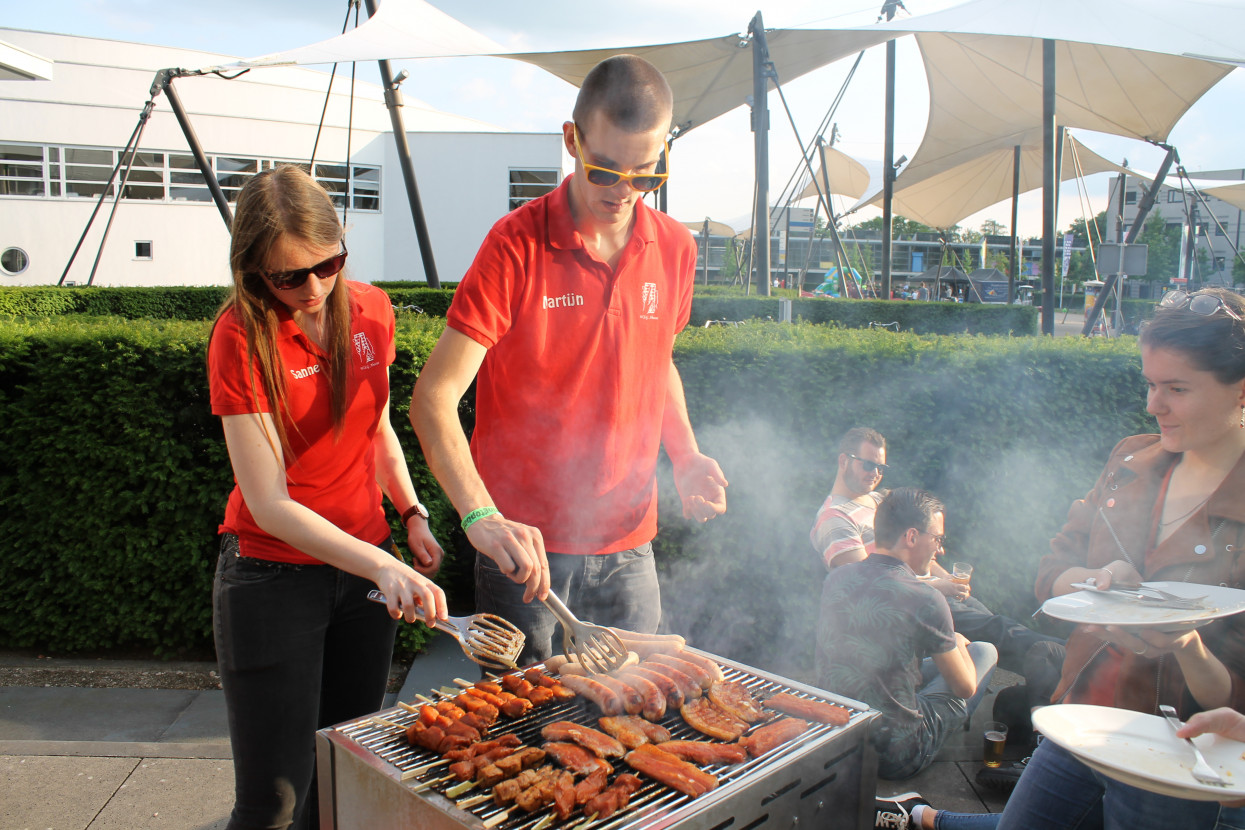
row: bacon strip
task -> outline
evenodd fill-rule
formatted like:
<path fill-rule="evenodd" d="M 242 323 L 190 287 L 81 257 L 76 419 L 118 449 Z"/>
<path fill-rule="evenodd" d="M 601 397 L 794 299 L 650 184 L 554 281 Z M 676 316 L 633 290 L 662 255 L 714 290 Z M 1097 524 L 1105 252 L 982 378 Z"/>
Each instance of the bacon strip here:
<path fill-rule="evenodd" d="M 761 727 L 739 742 L 746 746 L 748 753 L 754 757 L 758 757 L 795 738 L 809 729 L 810 723 L 794 718 L 782 718 Z"/>
<path fill-rule="evenodd" d="M 716 787 L 719 781 L 716 777 L 650 744 L 646 744 L 628 753 L 624 760 L 629 766 L 667 786 L 694 798 Z"/>
<path fill-rule="evenodd" d="M 608 762 L 578 744 L 562 742 L 552 742 L 544 744 L 543 748 L 556 763 L 576 774 L 585 775 L 599 769 L 613 769 Z"/>
<path fill-rule="evenodd" d="M 617 740 L 611 736 L 586 726 L 569 721 L 557 721 L 542 727 L 541 734 L 546 741 L 573 741 L 603 758 L 623 757 L 626 748 Z"/>
<path fill-rule="evenodd" d="M 850 722 L 851 712 L 847 708 L 811 699 L 803 698 L 787 693 L 777 693 L 763 702 L 766 707 L 801 719 L 838 726 L 843 726 Z"/>
<path fill-rule="evenodd" d="M 625 747 L 630 750 L 650 741 L 645 731 L 640 725 L 648 723 L 634 716 L 619 716 L 617 717 L 603 717 L 598 720 L 599 725 L 609 735 L 616 739 Z"/>
<path fill-rule="evenodd" d="M 688 762 L 699 764 L 736 764 L 745 761 L 748 756 L 746 748 L 739 743 L 721 743 L 704 741 L 673 740 L 658 744 L 658 748 Z"/>

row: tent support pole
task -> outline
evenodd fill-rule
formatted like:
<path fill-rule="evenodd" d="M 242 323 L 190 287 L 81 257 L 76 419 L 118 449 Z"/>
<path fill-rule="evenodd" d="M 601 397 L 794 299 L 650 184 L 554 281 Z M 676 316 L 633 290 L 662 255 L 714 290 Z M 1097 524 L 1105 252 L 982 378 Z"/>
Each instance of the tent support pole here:
<path fill-rule="evenodd" d="M 1125 245 L 1134 243 L 1141 230 L 1149 212 L 1155 203 L 1160 188 L 1177 156 L 1176 149 L 1166 145 L 1167 153 L 1149 188 L 1139 204 L 1137 213 L 1124 241 Z M 1102 302 L 1096 302 L 1087 315 L 1081 334 L 1087 337 L 1093 330 L 1102 309 Z M 1113 289 L 1117 278 L 1117 274 L 1109 274 L 1105 279 L 1099 296 L 1105 299 Z"/>
<path fill-rule="evenodd" d="M 834 213 L 831 202 L 830 187 L 824 141 L 819 143 L 819 151 L 823 181 L 824 202 L 827 212 L 827 223 L 834 247 L 836 261 L 840 270 L 840 276 L 845 285 L 844 295 L 848 294 L 846 287 L 847 272 L 850 266 L 837 229 L 837 218 Z"/>
<path fill-rule="evenodd" d="M 1055 40 L 1043 39 L 1043 117 L 1042 124 L 1043 146 L 1043 180 L 1042 298 L 1041 328 L 1042 334 L 1054 336 L 1054 293 L 1056 182 L 1056 168 L 1055 89 L 1056 83 L 1055 60 Z"/>
<path fill-rule="evenodd" d="M 166 69 L 157 74 L 156 84 L 166 96 L 184 135 L 195 160 L 227 229 L 232 226 L 232 213 L 227 200 L 205 154 L 172 82 L 175 77 L 181 74 L 181 69 Z"/>
<path fill-rule="evenodd" d="M 892 298 L 892 240 L 894 176 L 894 126 L 896 51 L 895 39 L 886 42 L 885 72 L 884 142 L 883 165 L 883 206 L 881 246 L 881 299 L 888 300 Z M 887 18 L 892 18 L 894 13 L 892 8 Z"/>
<path fill-rule="evenodd" d="M 768 100 L 769 56 L 762 15 L 759 9 L 749 24 L 748 30 L 752 37 L 753 85 L 752 128 L 755 136 L 754 141 L 756 179 L 757 183 L 752 241 L 753 262 L 759 281 L 764 288 L 758 292 L 763 296 L 771 296 L 770 255 L 770 219 L 768 197 L 769 174 L 768 165 Z"/>
<path fill-rule="evenodd" d="M 1018 264 L 1017 258 L 1018 234 L 1018 206 L 1020 183 L 1021 146 L 1016 144 L 1013 151 L 1013 179 L 1011 217 L 1011 233 L 1009 251 L 1008 286 L 1007 304 L 1013 304 L 1015 299 Z"/>
<path fill-rule="evenodd" d="M 389 110 L 396 146 L 412 216 L 417 236 L 425 277 L 430 288 L 440 288 L 440 283 L 432 250 L 430 237 L 421 202 L 401 111 L 403 103 L 399 87 L 401 81 L 395 82 L 388 61 L 383 59 L 378 61 L 386 106 Z M 377 8 L 377 0 L 365 0 L 369 18 L 375 17 Z M 345 163 L 351 164 L 348 158 Z"/>

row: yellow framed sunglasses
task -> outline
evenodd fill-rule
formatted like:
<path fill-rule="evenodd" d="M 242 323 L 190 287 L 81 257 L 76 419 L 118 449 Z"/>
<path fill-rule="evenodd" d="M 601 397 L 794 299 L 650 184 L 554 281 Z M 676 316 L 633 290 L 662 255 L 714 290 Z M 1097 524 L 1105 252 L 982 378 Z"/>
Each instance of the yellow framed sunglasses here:
<path fill-rule="evenodd" d="M 634 190 L 645 193 L 654 191 L 662 186 L 669 177 L 669 142 L 667 142 L 664 155 L 667 170 L 661 173 L 629 174 L 590 164 L 585 160 L 580 140 L 580 130 L 577 124 L 573 126 L 575 146 L 578 158 L 584 169 L 587 180 L 592 184 L 603 188 L 612 187 L 625 180 Z"/>

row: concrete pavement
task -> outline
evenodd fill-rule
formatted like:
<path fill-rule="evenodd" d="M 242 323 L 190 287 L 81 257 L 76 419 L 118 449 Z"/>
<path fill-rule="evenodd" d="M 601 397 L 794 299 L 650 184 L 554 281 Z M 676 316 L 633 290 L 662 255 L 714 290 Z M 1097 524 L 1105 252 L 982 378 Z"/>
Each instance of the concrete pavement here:
<path fill-rule="evenodd" d="M 0 827 L 4 830 L 219 830 L 225 827 L 232 806 L 233 774 L 223 692 L 138 689 L 0 686 Z M 973 781 L 981 753 L 981 723 L 989 719 L 994 693 L 979 706 L 972 727 L 947 746 L 931 769 L 909 782 L 879 784 L 880 795 L 919 790 L 938 807 L 971 812 L 999 811 L 1004 801 L 999 795 L 977 789 Z M 449 637 L 437 637 L 429 651 L 416 660 L 401 691 L 385 700 L 388 708 L 394 699 L 412 700 L 416 694 L 452 683 L 454 677 L 476 678 L 476 670 Z"/>

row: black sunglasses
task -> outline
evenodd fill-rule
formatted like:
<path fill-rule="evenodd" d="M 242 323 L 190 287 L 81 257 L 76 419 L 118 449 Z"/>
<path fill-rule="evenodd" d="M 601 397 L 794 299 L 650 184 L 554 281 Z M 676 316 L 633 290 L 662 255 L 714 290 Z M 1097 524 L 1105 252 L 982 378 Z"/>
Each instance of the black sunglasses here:
<path fill-rule="evenodd" d="M 866 473 L 872 473 L 880 470 L 884 475 L 889 469 L 889 465 L 870 461 L 851 454 L 847 452 L 848 457 L 861 462 L 862 467 Z"/>
<path fill-rule="evenodd" d="M 272 274 L 263 275 L 271 284 L 274 289 L 281 290 L 295 289 L 304 285 L 309 277 L 314 274 L 318 279 L 327 279 L 340 273 L 344 267 L 348 252 L 343 240 L 341 252 L 310 267 Z"/>
<path fill-rule="evenodd" d="M 1198 292 L 1191 294 L 1178 289 L 1164 294 L 1158 304 L 1160 308 L 1175 310 L 1179 310 L 1187 308 L 1194 313 L 1204 316 L 1211 316 L 1221 310 L 1228 316 L 1241 323 L 1243 318 L 1229 306 L 1219 297 Z"/>

